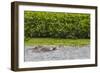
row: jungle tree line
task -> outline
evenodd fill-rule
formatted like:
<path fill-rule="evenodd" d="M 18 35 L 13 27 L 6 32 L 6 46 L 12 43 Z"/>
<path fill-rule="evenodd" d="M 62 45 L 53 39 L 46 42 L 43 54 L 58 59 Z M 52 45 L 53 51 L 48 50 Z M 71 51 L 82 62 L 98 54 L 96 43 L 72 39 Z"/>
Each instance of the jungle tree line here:
<path fill-rule="evenodd" d="M 74 13 L 57 12 L 43 12 L 29 11 L 25 11 L 24 14 L 24 26 L 25 38 L 43 37 L 58 38 L 90 38 L 90 14 Z"/>

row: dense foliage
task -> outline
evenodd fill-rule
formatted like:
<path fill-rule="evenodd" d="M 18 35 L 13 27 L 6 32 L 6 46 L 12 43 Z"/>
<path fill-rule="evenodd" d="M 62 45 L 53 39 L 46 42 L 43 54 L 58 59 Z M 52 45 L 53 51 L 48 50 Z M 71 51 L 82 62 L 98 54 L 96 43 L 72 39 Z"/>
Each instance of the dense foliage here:
<path fill-rule="evenodd" d="M 41 37 L 45 37 L 58 38 L 90 38 L 90 15 L 88 14 L 76 13 L 72 13 L 56 12 L 41 12 L 29 11 L 25 11 L 24 14 L 24 20 L 25 24 L 24 28 L 25 34 L 25 38 Z"/>

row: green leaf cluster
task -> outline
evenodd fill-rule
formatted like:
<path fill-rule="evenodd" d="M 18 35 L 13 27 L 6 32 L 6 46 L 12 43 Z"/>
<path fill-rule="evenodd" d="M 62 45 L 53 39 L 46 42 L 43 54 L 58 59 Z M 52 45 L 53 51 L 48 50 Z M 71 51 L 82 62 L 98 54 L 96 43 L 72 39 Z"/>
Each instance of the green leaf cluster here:
<path fill-rule="evenodd" d="M 42 37 L 57 38 L 72 38 L 70 39 L 77 38 L 90 38 L 90 14 L 77 13 L 73 13 L 57 12 L 47 12 L 31 11 L 24 11 L 24 26 L 25 38 L 33 38 L 37 37 L 40 38 L 38 37 L 42 38 L 40 37 L 44 38 Z"/>

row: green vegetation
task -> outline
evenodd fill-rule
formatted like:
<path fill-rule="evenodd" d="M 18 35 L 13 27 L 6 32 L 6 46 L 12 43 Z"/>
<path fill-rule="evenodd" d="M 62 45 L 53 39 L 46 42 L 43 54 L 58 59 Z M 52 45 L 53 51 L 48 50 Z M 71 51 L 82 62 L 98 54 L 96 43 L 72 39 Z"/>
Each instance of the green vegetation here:
<path fill-rule="evenodd" d="M 25 30 L 24 28 L 25 34 L 25 39 L 32 38 L 61 38 L 66 39 L 64 38 L 69 39 L 84 39 L 88 38 L 89 40 L 90 36 L 90 14 L 75 13 L 71 13 L 57 12 L 43 12 L 29 11 L 25 11 L 24 13 L 24 17 L 25 27 L 24 25 Z"/>
<path fill-rule="evenodd" d="M 25 45 L 29 46 L 36 45 L 60 45 L 73 46 L 77 46 L 75 45 L 80 46 L 89 45 L 90 44 L 90 40 L 88 39 L 64 39 L 54 38 L 56 39 L 50 38 L 33 38 L 31 39 L 27 40 L 29 41 L 25 41 Z"/>
<path fill-rule="evenodd" d="M 71 13 L 57 12 L 45 12 L 29 11 L 25 11 L 24 14 L 24 29 L 25 35 L 24 33 L 25 39 L 25 45 L 31 46 L 34 45 L 60 45 L 73 46 L 78 45 L 76 46 L 81 46 L 90 44 L 90 14 L 75 13 Z"/>

